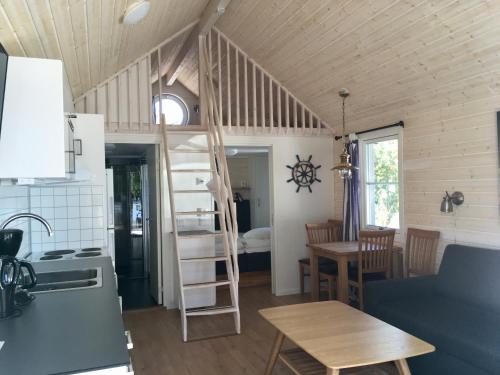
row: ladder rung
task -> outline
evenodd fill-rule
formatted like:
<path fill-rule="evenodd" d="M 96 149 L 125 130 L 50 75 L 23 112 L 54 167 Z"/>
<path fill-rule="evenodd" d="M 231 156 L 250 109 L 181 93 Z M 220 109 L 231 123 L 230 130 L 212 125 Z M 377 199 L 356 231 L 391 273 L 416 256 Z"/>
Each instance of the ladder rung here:
<path fill-rule="evenodd" d="M 233 306 L 220 306 L 222 307 L 217 307 L 199 308 L 186 310 L 186 316 L 190 316 L 211 315 L 220 314 L 232 313 L 237 312 L 237 308 Z"/>
<path fill-rule="evenodd" d="M 182 239 L 186 239 L 204 237 L 210 237 L 223 236 L 223 232 L 213 232 L 205 230 L 200 230 L 196 231 L 186 231 L 178 232 L 178 237 Z"/>
<path fill-rule="evenodd" d="M 203 154 L 208 154 L 209 152 L 209 150 L 205 150 L 189 149 L 169 149 L 169 152 L 172 153 L 186 154 L 190 154 L 194 153 L 194 154 L 198 153 Z"/>
<path fill-rule="evenodd" d="M 174 194 L 178 194 L 193 193 L 191 194 L 200 193 L 212 193 L 215 191 L 211 190 L 173 190 Z"/>
<path fill-rule="evenodd" d="M 197 289 L 204 288 L 221 286 L 228 285 L 231 283 L 229 280 L 221 280 L 223 281 L 204 282 L 200 283 L 186 284 L 182 287 L 186 290 Z"/>
<path fill-rule="evenodd" d="M 210 173 L 214 171 L 211 169 L 174 169 L 170 171 L 173 173 L 175 172 L 186 173 L 193 173 L 197 172 L 201 173 L 203 172 Z"/>
<path fill-rule="evenodd" d="M 220 214 L 220 211 L 183 211 L 179 212 L 176 212 L 176 215 L 180 216 L 197 215 L 213 215 Z"/>
<path fill-rule="evenodd" d="M 182 257 L 181 262 L 187 263 L 194 262 L 210 262 L 225 261 L 229 260 L 225 257 L 223 256 L 217 256 L 215 257 L 208 257 L 188 258 L 183 258 Z"/>

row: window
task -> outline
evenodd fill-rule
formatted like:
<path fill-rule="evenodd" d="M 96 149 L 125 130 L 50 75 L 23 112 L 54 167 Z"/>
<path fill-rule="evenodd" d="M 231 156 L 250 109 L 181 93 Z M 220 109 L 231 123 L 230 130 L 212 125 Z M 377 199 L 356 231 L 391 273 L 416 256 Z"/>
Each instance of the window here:
<path fill-rule="evenodd" d="M 362 141 L 362 177 L 363 211 L 364 215 L 362 224 L 370 226 L 388 227 L 398 229 L 400 228 L 400 161 L 399 163 L 400 151 L 399 137 L 397 134 L 381 138 L 366 139 Z"/>
<path fill-rule="evenodd" d="M 186 125 L 189 120 L 189 113 L 188 108 L 185 102 L 178 96 L 171 94 L 161 94 L 161 106 L 162 114 L 164 118 L 164 123 L 168 125 Z M 156 124 L 160 124 L 160 118 L 159 114 L 160 108 L 160 104 L 157 96 L 155 96 L 154 101 L 154 118 Z"/>

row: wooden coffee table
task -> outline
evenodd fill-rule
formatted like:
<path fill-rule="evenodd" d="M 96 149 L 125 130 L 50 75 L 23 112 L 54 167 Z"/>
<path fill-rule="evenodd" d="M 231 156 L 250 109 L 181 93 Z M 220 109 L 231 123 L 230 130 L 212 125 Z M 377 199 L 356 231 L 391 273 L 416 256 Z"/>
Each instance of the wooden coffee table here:
<path fill-rule="evenodd" d="M 266 369 L 265 375 L 271 375 L 278 357 L 296 374 L 316 375 L 317 374 L 338 375 L 342 369 L 378 364 L 388 362 L 394 362 L 401 375 L 411 375 L 406 359 L 412 357 L 429 353 L 435 350 L 433 346 L 397 328 L 338 301 L 327 301 L 277 307 L 260 310 L 260 314 L 278 330 L 277 334 Z M 297 345 L 298 349 L 280 352 L 285 337 Z"/>

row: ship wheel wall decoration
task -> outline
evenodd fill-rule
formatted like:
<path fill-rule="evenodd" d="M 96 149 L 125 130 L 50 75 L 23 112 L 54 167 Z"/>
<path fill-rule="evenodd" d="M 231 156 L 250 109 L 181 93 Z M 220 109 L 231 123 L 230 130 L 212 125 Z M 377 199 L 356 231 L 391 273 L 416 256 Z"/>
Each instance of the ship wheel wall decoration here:
<path fill-rule="evenodd" d="M 312 192 L 311 185 L 315 182 L 321 182 L 321 180 L 317 178 L 317 169 L 321 168 L 321 165 L 315 166 L 311 163 L 312 156 L 311 154 L 307 160 L 301 160 L 299 156 L 300 155 L 296 155 L 297 162 L 294 166 L 286 165 L 291 171 L 291 178 L 287 180 L 287 183 L 294 182 L 297 184 L 297 188 L 296 192 L 298 193 L 301 188 L 308 189 L 311 194 Z"/>

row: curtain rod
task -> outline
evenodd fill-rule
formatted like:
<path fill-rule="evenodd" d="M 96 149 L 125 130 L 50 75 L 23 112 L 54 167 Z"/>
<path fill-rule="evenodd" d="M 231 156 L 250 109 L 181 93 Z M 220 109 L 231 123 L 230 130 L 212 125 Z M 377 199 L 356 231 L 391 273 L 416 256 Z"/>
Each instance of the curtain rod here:
<path fill-rule="evenodd" d="M 394 127 L 403 127 L 404 129 L 404 123 L 403 121 L 399 121 L 398 123 L 387 125 L 376 128 L 371 129 L 358 132 L 354 133 L 354 134 L 358 135 L 374 131 L 386 129 Z M 335 136 L 335 140 L 339 140 L 343 138 L 342 136 Z M 348 135 L 345 136 L 348 137 Z"/>

